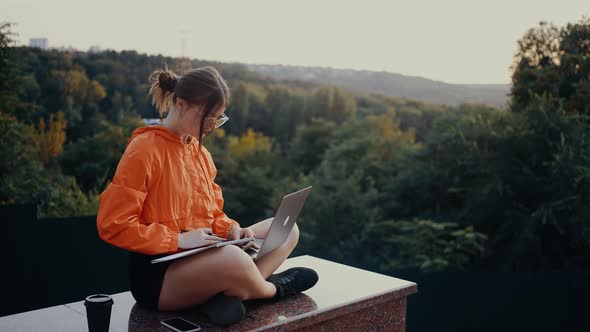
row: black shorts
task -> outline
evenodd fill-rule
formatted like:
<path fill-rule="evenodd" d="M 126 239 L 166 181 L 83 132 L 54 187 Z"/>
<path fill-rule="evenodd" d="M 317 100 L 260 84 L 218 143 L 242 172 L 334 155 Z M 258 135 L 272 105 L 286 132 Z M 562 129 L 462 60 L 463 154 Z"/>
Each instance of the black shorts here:
<path fill-rule="evenodd" d="M 154 255 L 148 255 L 136 252 L 128 251 L 129 255 L 128 268 L 128 274 L 130 291 L 139 305 L 146 308 L 157 310 L 158 306 L 159 298 L 164 276 L 168 267 L 174 260 L 167 261 L 154 264 L 150 262 L 153 259 L 171 254 L 169 253 Z"/>

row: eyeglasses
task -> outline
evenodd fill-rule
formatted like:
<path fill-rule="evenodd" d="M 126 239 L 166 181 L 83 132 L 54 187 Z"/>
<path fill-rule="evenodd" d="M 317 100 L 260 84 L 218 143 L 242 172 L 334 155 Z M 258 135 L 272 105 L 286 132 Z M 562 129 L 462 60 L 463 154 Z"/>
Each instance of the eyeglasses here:
<path fill-rule="evenodd" d="M 229 117 L 223 113 L 215 120 L 215 128 L 219 128 L 221 126 L 229 120 Z"/>
<path fill-rule="evenodd" d="M 223 113 L 221 115 L 216 118 L 215 118 L 214 127 L 214 128 L 218 128 L 223 125 L 223 124 L 229 120 L 229 117 Z M 209 117 L 206 118 L 214 118 L 215 117 Z"/>

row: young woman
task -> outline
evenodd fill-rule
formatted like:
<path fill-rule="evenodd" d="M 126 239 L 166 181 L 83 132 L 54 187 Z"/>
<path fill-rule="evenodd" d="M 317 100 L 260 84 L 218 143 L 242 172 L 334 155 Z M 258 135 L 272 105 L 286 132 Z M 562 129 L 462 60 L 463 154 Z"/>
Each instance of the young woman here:
<path fill-rule="evenodd" d="M 243 250 L 256 246 L 253 241 L 242 247 L 226 246 L 166 262 L 151 264 L 150 260 L 186 249 L 212 244 L 223 240 L 247 237 L 264 238 L 273 219 L 267 219 L 243 229 L 237 221 L 228 217 L 222 210 L 224 202 L 220 186 L 214 182 L 217 170 L 209 152 L 202 144 L 203 137 L 228 120 L 224 113 L 230 102 L 230 91 L 225 81 L 214 67 L 207 66 L 188 71 L 180 76 L 167 69 L 154 71 L 150 76 L 152 101 L 161 115 L 168 112 L 166 118 L 157 125 L 144 126 L 135 130 L 128 141 L 111 183 L 100 196 L 100 204 L 97 216 L 97 228 L 101 239 L 129 252 L 129 272 L 130 291 L 140 305 L 162 311 L 180 310 L 205 303 L 204 310 L 213 321 L 225 325 L 241 319 L 244 313 L 243 301 L 251 299 L 268 299 L 275 300 L 307 290 L 317 282 L 319 276 L 312 270 L 304 267 L 290 269 L 278 274 L 272 274 L 285 260 L 297 244 L 299 232 L 296 224 L 287 241 L 277 249 L 255 262 Z"/>

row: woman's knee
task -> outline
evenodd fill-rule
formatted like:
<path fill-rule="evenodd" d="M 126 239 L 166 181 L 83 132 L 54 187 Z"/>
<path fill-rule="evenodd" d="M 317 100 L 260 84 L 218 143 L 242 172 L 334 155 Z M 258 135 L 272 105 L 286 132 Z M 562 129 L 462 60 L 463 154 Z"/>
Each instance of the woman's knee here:
<path fill-rule="evenodd" d="M 222 253 L 219 258 L 219 259 L 223 261 L 224 269 L 223 278 L 228 284 L 223 293 L 228 296 L 236 296 L 243 300 L 248 299 L 252 291 L 251 289 L 253 280 L 260 277 L 260 275 L 257 267 L 250 256 L 237 246 L 232 245 L 219 248 Z"/>
<path fill-rule="evenodd" d="M 219 257 L 219 262 L 228 268 L 227 271 L 233 271 L 238 272 L 243 271 L 249 267 L 254 265 L 251 257 L 241 248 L 235 245 L 228 245 L 222 247 L 218 249 L 220 253 L 218 259 Z"/>

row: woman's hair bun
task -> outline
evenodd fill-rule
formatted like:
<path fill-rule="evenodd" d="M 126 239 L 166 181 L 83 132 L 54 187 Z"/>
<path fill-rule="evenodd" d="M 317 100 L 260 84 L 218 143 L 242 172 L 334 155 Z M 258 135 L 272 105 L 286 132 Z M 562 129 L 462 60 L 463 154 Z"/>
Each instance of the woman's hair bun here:
<path fill-rule="evenodd" d="M 158 79 L 160 88 L 164 91 L 174 91 L 175 88 L 177 83 L 178 79 L 174 74 L 168 71 L 160 71 Z"/>

